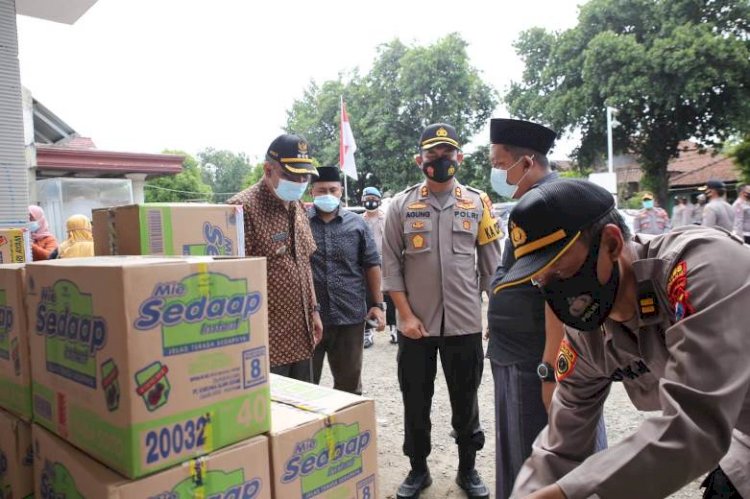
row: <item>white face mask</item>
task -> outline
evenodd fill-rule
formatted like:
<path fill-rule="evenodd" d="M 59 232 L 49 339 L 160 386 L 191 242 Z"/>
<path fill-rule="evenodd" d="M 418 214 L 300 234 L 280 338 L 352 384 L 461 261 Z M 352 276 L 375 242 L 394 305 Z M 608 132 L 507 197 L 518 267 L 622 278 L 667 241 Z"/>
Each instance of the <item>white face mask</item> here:
<path fill-rule="evenodd" d="M 509 184 L 507 181 L 508 172 L 519 164 L 524 159 L 523 157 L 518 159 L 512 166 L 505 170 L 493 167 L 491 171 L 491 178 L 490 178 L 492 187 L 495 192 L 500 195 L 507 198 L 513 198 L 518 188 L 518 184 Z M 519 180 L 519 185 L 528 172 L 528 170 Z M 533 161 L 533 155 L 531 157 Z"/>

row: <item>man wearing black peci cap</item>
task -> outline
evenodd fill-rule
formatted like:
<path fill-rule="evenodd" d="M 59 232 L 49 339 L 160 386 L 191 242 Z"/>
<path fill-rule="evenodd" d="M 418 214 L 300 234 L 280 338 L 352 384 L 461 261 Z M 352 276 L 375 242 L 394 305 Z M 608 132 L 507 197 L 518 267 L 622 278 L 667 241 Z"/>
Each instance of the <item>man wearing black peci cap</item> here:
<path fill-rule="evenodd" d="M 615 208 L 612 196 L 603 188 L 583 180 L 562 180 L 535 188 L 521 200 L 511 213 L 509 227 L 516 262 L 498 285 L 498 294 L 530 281 L 539 287 L 548 305 L 567 327 L 554 368 L 558 384 L 551 404 L 550 421 L 535 443 L 533 453 L 518 475 L 512 498 L 664 498 L 707 471 L 704 498 L 750 498 L 750 364 L 747 360 L 750 355 L 750 249 L 729 233 L 701 227 L 680 227 L 665 235 L 637 235 L 631 240 L 627 226 Z M 660 415 L 647 417 L 634 433 L 609 449 L 594 453 L 595 428 L 613 382 L 622 382 L 633 404 L 641 411 L 661 411 Z"/>
<path fill-rule="evenodd" d="M 496 484 L 496 498 L 506 499 L 510 496 L 515 478 L 531 451 L 533 441 L 548 422 L 545 404 L 549 404 L 556 384 L 552 367 L 562 335 L 562 325 L 550 311 L 545 315 L 544 299 L 536 288 L 527 283 L 501 293 L 492 293 L 488 308 L 489 342 L 487 352 L 493 375 L 495 400 Z M 521 198 L 533 188 L 558 180 L 558 175 L 550 170 L 547 154 L 556 137 L 555 132 L 545 126 L 528 121 L 511 119 L 492 119 L 490 132 L 491 146 L 491 180 L 494 190 L 505 197 Z M 506 239 L 502 260 L 496 271 L 493 282 L 500 282 L 515 261 L 510 239 Z M 607 446 L 603 420 L 599 429 L 599 449 Z"/>
<path fill-rule="evenodd" d="M 273 373 L 310 382 L 312 378 L 312 351 L 322 335 L 322 325 L 313 285 L 310 257 L 316 249 L 305 210 L 299 200 L 305 191 L 311 176 L 317 176 L 317 169 L 313 166 L 307 141 L 294 134 L 282 134 L 273 141 L 268 149 L 263 167 L 264 175 L 259 182 L 232 197 L 227 203 L 243 205 L 244 216 L 246 255 L 267 257 L 270 368 Z"/>
<path fill-rule="evenodd" d="M 456 131 L 449 124 L 437 123 L 424 128 L 420 138 L 420 152 L 414 159 L 426 178 L 425 182 L 408 188 L 393 199 L 386 216 L 383 243 L 383 290 L 388 292 L 397 310 L 398 345 L 398 377 L 404 405 L 405 429 L 403 451 L 410 458 L 411 470 L 397 492 L 397 498 L 415 498 L 432 483 L 426 461 L 431 451 L 431 406 L 439 354 L 450 396 L 453 433 L 458 448 L 459 462 L 456 482 L 472 498 L 489 497 L 489 491 L 475 469 L 476 452 L 483 448 L 485 436 L 480 424 L 477 394 L 483 370 L 481 291 L 488 291 L 491 277 L 500 255 L 500 231 L 498 221 L 492 217 L 490 200 L 485 193 L 458 183 L 454 178 L 463 157 Z"/>

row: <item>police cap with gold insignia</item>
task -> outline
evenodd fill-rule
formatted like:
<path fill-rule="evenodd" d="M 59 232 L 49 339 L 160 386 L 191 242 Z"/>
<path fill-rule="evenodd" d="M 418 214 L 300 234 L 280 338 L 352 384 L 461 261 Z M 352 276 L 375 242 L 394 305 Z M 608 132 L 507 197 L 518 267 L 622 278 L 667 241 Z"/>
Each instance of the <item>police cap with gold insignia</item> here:
<path fill-rule="evenodd" d="M 513 119 L 495 118 L 491 119 L 490 130 L 490 140 L 492 144 L 500 144 L 525 148 L 538 152 L 544 155 L 548 153 L 556 138 L 556 133 L 552 130 L 542 125 L 529 121 Z"/>
<path fill-rule="evenodd" d="M 313 178 L 311 182 L 313 183 L 318 182 L 341 182 L 341 171 L 339 167 L 333 166 L 325 166 L 317 168 L 318 176 L 317 178 Z"/>
<path fill-rule="evenodd" d="M 422 150 L 426 150 L 441 144 L 448 145 L 460 149 L 461 146 L 459 142 L 458 136 L 455 130 L 451 125 L 444 123 L 436 123 L 427 126 L 422 132 L 419 143 Z"/>
<path fill-rule="evenodd" d="M 527 281 L 553 263 L 580 237 L 582 230 L 595 223 L 615 208 L 614 197 L 605 189 L 588 181 L 567 179 L 543 184 L 525 194 L 510 213 L 508 229 L 516 260 L 495 290 L 516 285 Z"/>
<path fill-rule="evenodd" d="M 280 163 L 287 172 L 292 174 L 301 175 L 309 174 L 317 176 L 317 170 L 313 165 L 308 142 L 303 138 L 297 135 L 291 134 L 282 134 L 272 142 L 267 151 L 267 158 Z"/>

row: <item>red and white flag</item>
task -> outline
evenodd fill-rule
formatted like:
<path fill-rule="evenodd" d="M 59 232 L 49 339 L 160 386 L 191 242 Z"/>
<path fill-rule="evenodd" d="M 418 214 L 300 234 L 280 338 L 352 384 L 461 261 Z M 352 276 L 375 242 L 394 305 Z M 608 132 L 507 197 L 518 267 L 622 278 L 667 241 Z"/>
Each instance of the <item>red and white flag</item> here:
<path fill-rule="evenodd" d="M 354 153 L 357 148 L 347 114 L 345 104 L 342 96 L 341 101 L 340 138 L 340 167 L 346 175 L 356 180 L 358 176 L 355 163 Z"/>

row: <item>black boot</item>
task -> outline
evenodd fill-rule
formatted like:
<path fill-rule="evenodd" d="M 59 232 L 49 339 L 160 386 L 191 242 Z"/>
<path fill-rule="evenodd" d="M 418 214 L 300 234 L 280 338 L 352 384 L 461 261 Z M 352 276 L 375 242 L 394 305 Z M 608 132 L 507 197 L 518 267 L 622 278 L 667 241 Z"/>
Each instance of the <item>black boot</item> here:
<path fill-rule="evenodd" d="M 397 499 L 415 499 L 419 497 L 421 491 L 432 484 L 432 480 L 429 471 L 425 462 L 416 462 L 412 461 L 412 468 L 405 479 L 399 487 L 397 493 Z"/>
<path fill-rule="evenodd" d="M 482 480 L 475 468 L 468 470 L 459 470 L 456 478 L 456 482 L 465 492 L 469 498 L 480 498 L 485 499 L 490 497 L 489 490 Z"/>

